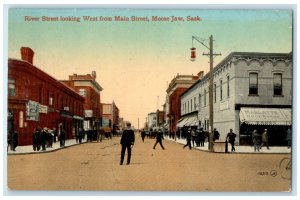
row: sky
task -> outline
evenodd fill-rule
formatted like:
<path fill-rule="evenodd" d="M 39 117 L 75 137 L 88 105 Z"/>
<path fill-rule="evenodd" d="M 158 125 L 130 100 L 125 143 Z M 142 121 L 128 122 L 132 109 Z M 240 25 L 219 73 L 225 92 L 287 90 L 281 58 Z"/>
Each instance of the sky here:
<path fill-rule="evenodd" d="M 254 52 L 287 53 L 292 52 L 292 11 L 288 10 L 216 10 L 184 9 L 180 10 L 168 9 L 90 9 L 86 8 L 68 9 L 56 8 L 48 9 L 10 8 L 8 22 L 8 57 L 20 59 L 20 48 L 25 46 L 32 48 L 35 53 L 34 60 L 34 65 L 59 80 L 67 79 L 70 74 L 88 74 L 95 70 L 97 74 L 97 82 L 102 86 L 101 103 L 110 103 L 114 101 L 120 110 L 120 116 L 129 121 L 137 128 L 139 118 L 139 128 L 143 126 L 148 113 L 153 112 L 158 109 L 162 110 L 162 106 L 165 102 L 167 85 L 178 74 L 196 75 L 200 71 L 209 72 L 209 58 L 201 54 L 209 52 L 205 47 L 195 41 L 193 46 L 197 48 L 197 61 L 190 62 L 190 49 L 192 45 L 192 35 L 204 39 L 204 43 L 208 44 L 208 39 L 211 34 L 214 38 L 214 52 L 223 54 L 215 58 L 214 66 L 232 52 Z M 127 16 L 148 17 L 149 21 L 144 22 L 128 21 L 124 22 L 116 21 L 83 21 L 83 16 L 104 17 Z M 81 22 L 51 21 L 41 21 L 42 16 L 53 17 L 81 17 Z M 182 17 L 185 21 L 175 22 L 165 21 L 155 22 L 151 21 L 152 16 L 165 17 L 177 16 Z M 40 17 L 40 21 L 26 21 L 24 16 Z M 201 21 L 187 21 L 187 16 L 200 17 Z"/>

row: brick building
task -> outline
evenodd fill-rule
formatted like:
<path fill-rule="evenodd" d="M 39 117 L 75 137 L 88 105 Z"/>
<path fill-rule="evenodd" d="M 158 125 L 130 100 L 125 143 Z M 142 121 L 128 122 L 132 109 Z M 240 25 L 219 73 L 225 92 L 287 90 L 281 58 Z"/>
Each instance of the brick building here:
<path fill-rule="evenodd" d="M 202 70 L 198 75 L 199 76 L 189 75 L 178 75 L 174 78 L 173 79 L 169 85 L 166 91 L 167 92 L 166 99 L 165 107 L 166 111 L 166 124 L 168 131 L 172 133 L 172 134 L 176 134 L 176 127 L 177 121 L 180 119 L 181 113 L 180 105 L 181 107 L 180 98 L 181 94 L 182 94 L 192 85 L 200 78 L 204 75 Z"/>
<path fill-rule="evenodd" d="M 83 97 L 85 98 L 84 109 L 84 129 L 86 130 L 95 129 L 99 129 L 101 125 L 101 107 L 100 105 L 101 97 L 100 93 L 103 89 L 96 80 L 96 73 L 94 70 L 91 74 L 81 75 L 74 74 L 69 76 L 69 80 L 61 80 L 61 82 L 67 85 L 72 88 Z"/>
<path fill-rule="evenodd" d="M 209 101 L 213 102 L 213 106 L 214 118 L 213 125 L 220 133 L 220 140 L 224 141 L 230 128 L 237 134 L 236 142 L 239 144 L 252 144 L 251 134 L 255 128 L 261 134 L 264 129 L 268 129 L 270 145 L 282 145 L 286 144 L 286 130 L 290 127 L 291 123 L 292 91 L 292 53 L 267 53 L 245 52 L 233 52 L 225 58 L 214 68 L 213 93 L 213 99 L 210 100 L 208 92 L 209 82 L 208 74 L 198 81 L 185 92 L 181 97 L 182 125 L 198 125 L 202 126 L 205 130 L 210 131 L 209 124 Z M 196 116 L 197 122 L 193 121 Z"/>
<path fill-rule="evenodd" d="M 34 52 L 29 47 L 21 47 L 21 54 L 22 60 L 14 59 L 8 59 L 8 132 L 18 131 L 19 135 L 19 145 L 27 145 L 32 144 L 32 135 L 36 127 L 46 127 L 51 129 L 58 128 L 59 124 L 63 126 L 66 132 L 67 139 L 74 137 L 75 129 L 82 126 L 83 118 L 83 112 L 84 98 L 67 86 L 61 83 L 40 69 L 33 65 L 33 60 Z"/>
<path fill-rule="evenodd" d="M 113 129 L 113 130 L 118 129 L 119 129 L 119 109 L 116 105 L 114 101 L 110 104 L 104 103 L 101 104 L 103 113 L 102 114 L 102 118 L 103 118 L 102 122 L 102 126 L 105 127 L 109 127 Z"/>

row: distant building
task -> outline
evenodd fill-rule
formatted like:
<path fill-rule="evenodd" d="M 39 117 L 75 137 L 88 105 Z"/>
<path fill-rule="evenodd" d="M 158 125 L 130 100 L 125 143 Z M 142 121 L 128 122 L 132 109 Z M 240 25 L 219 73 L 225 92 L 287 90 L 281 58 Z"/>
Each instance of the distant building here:
<path fill-rule="evenodd" d="M 181 114 L 180 104 L 181 106 L 180 99 L 180 95 L 183 93 L 200 78 L 202 78 L 203 74 L 202 70 L 198 75 L 199 76 L 189 75 L 178 75 L 174 78 L 173 79 L 169 85 L 166 91 L 167 92 L 165 105 L 166 115 L 166 126 L 168 130 L 169 131 L 173 134 L 176 134 L 176 128 L 177 122 L 180 118 Z"/>
<path fill-rule="evenodd" d="M 110 104 L 102 103 L 102 126 L 105 127 L 109 127 L 113 129 L 113 130 L 118 129 L 119 129 L 119 109 L 116 105 L 114 101 Z"/>
<path fill-rule="evenodd" d="M 22 60 L 14 59 L 8 59 L 8 132 L 18 131 L 19 135 L 19 145 L 28 145 L 32 144 L 32 137 L 35 128 L 42 128 L 46 127 L 50 129 L 58 128 L 61 124 L 66 132 L 67 139 L 73 138 L 75 134 L 75 130 L 83 126 L 84 106 L 83 108 L 85 99 L 74 90 L 66 85 L 60 82 L 40 69 L 33 65 L 33 58 L 34 54 L 33 50 L 28 47 L 22 47 L 21 52 Z"/>
<path fill-rule="evenodd" d="M 157 113 L 153 112 L 152 112 L 148 114 L 148 128 L 150 129 L 156 127 L 157 123 Z"/>
<path fill-rule="evenodd" d="M 81 75 L 74 74 L 69 76 L 69 80 L 62 80 L 61 82 L 71 87 L 78 93 L 83 97 L 85 98 L 84 111 L 84 128 L 85 130 L 94 129 L 99 129 L 101 125 L 101 114 L 100 116 L 101 110 L 100 103 L 101 99 L 100 97 L 100 93 L 103 89 L 96 80 L 96 73 L 94 70 L 91 74 Z"/>
<path fill-rule="evenodd" d="M 213 69 L 214 75 L 213 100 L 214 112 L 214 127 L 221 133 L 220 140 L 224 141 L 227 134 L 231 128 L 237 135 L 236 143 L 243 144 L 251 144 L 251 134 L 255 128 L 259 133 L 263 133 L 263 129 L 268 129 L 271 145 L 282 145 L 286 143 L 285 136 L 286 130 L 291 124 L 292 90 L 292 53 L 262 53 L 232 52 Z M 181 117 L 178 126 L 200 126 L 209 131 L 209 97 L 208 93 L 209 79 L 207 74 L 203 79 L 198 81 L 181 95 Z"/>

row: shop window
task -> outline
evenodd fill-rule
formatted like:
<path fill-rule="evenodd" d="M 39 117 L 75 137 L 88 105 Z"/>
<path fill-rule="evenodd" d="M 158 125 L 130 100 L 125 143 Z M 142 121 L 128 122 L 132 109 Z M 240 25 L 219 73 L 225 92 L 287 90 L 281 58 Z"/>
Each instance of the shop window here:
<path fill-rule="evenodd" d="M 257 95 L 258 93 L 258 73 L 250 73 L 249 76 L 249 95 Z"/>
<path fill-rule="evenodd" d="M 273 82 L 274 86 L 274 95 L 282 95 L 282 74 L 276 73 L 273 78 L 274 78 Z"/>
<path fill-rule="evenodd" d="M 14 79 L 10 79 L 9 77 L 8 82 L 8 96 L 15 96 L 16 94 L 15 84 L 15 80 Z"/>

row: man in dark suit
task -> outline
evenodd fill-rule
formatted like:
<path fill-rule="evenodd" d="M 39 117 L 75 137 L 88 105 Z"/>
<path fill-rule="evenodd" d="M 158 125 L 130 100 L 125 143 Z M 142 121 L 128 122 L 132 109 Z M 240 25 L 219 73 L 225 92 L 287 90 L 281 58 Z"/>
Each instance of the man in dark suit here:
<path fill-rule="evenodd" d="M 156 135 L 156 143 L 154 144 L 153 149 L 155 149 L 156 145 L 159 143 L 162 149 L 164 150 L 165 149 L 162 143 L 162 141 L 163 135 L 161 130 L 159 130 Z"/>
<path fill-rule="evenodd" d="M 126 149 L 127 149 L 127 154 L 128 152 L 127 159 L 127 165 L 131 164 L 130 163 L 131 153 L 131 149 L 134 144 L 135 140 L 135 137 L 134 132 L 131 128 L 131 124 L 129 123 L 127 123 L 127 127 L 123 132 L 120 143 L 122 145 L 121 154 L 121 158 L 120 165 L 124 164 L 123 163 Z"/>

